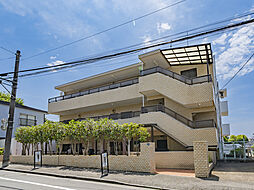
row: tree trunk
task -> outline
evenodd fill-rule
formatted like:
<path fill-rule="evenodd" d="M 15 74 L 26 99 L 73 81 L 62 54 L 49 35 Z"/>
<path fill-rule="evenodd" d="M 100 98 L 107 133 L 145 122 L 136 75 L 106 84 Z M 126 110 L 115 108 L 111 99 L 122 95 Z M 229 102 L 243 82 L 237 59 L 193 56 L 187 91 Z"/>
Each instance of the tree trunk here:
<path fill-rule="evenodd" d="M 77 144 L 73 143 L 72 144 L 72 152 L 74 156 L 76 154 L 76 150 L 75 145 Z"/>
<path fill-rule="evenodd" d="M 44 143 L 42 142 L 40 143 L 41 147 L 41 152 L 43 156 L 44 154 Z"/>
<path fill-rule="evenodd" d="M 126 138 L 124 138 L 122 142 L 123 150 L 123 155 L 126 155 Z"/>
<path fill-rule="evenodd" d="M 128 139 L 128 156 L 130 156 L 130 144 L 131 140 Z"/>
<path fill-rule="evenodd" d="M 34 144 L 32 142 L 32 156 L 34 153 Z"/>
<path fill-rule="evenodd" d="M 30 144 L 28 144 L 27 149 L 28 155 L 30 155 Z"/>
<path fill-rule="evenodd" d="M 116 142 L 118 141 L 114 142 L 115 154 L 116 155 L 118 155 L 118 142 Z"/>
<path fill-rule="evenodd" d="M 104 140 L 103 138 L 100 142 L 100 153 L 103 153 L 104 151 Z"/>
<path fill-rule="evenodd" d="M 26 148 L 25 144 L 22 143 L 22 155 L 26 155 Z"/>
<path fill-rule="evenodd" d="M 59 154 L 63 153 L 62 152 L 63 144 L 59 144 Z"/>

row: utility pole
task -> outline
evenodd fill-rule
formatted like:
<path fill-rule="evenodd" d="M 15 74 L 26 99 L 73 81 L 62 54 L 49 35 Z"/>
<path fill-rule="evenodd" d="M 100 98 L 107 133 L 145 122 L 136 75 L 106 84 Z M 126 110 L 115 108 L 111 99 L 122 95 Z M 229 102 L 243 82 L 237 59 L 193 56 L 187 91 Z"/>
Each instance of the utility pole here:
<path fill-rule="evenodd" d="M 11 145 L 12 136 L 13 124 L 14 119 L 14 115 L 16 100 L 16 94 L 17 88 L 18 76 L 20 57 L 20 52 L 21 51 L 17 50 L 16 55 L 15 66 L 13 79 L 12 86 L 11 100 L 9 106 L 8 124 L 6 134 L 5 142 L 5 146 L 3 160 L 2 167 L 4 167 L 8 166 L 9 162 Z"/>

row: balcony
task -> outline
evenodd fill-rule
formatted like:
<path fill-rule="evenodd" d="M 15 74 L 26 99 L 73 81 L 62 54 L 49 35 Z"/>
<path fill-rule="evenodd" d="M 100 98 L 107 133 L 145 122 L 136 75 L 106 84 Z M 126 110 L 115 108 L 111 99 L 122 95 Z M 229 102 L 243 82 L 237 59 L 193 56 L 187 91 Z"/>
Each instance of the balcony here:
<path fill-rule="evenodd" d="M 201 76 L 194 78 L 188 78 L 182 75 L 180 75 L 176 73 L 169 70 L 164 69 L 161 67 L 156 67 L 148 69 L 147 69 L 140 72 L 140 76 L 144 76 L 149 75 L 155 73 L 160 73 L 165 75 L 182 82 L 189 85 L 205 83 L 206 82 L 212 82 L 212 78 L 211 75 L 207 75 Z"/>
<path fill-rule="evenodd" d="M 96 120 L 103 119 L 103 118 L 107 118 L 115 120 L 123 120 L 133 118 L 140 117 L 141 112 L 139 111 L 131 111 L 127 112 L 124 112 L 107 115 L 95 116 L 94 117 L 82 118 L 76 119 L 79 120 L 85 120 L 89 118 Z M 62 122 L 67 123 L 71 120 L 66 120 Z"/>
<path fill-rule="evenodd" d="M 211 76 L 207 75 L 194 78 L 187 78 L 183 76 L 168 70 L 158 67 L 153 68 L 141 71 L 141 76 L 139 79 L 139 92 L 148 97 L 159 96 L 157 95 L 162 95 L 188 108 L 192 108 L 213 106 L 213 85 Z"/>
<path fill-rule="evenodd" d="M 205 128 L 216 127 L 216 123 L 212 119 L 208 120 L 192 121 L 179 114 L 168 108 L 163 105 L 155 105 L 151 106 L 142 107 L 141 110 L 142 111 L 134 111 L 124 112 L 107 115 L 102 115 L 100 116 L 88 117 L 95 120 L 103 119 L 101 118 L 107 118 L 115 120 L 128 119 L 138 117 L 140 117 L 140 114 L 143 114 L 151 112 L 163 112 L 191 128 L 195 129 L 200 128 Z M 89 119 L 87 118 L 80 118 L 76 120 L 84 120 Z M 70 120 L 66 120 L 62 122 L 68 123 Z"/>
<path fill-rule="evenodd" d="M 170 116 L 184 124 L 191 128 L 195 129 L 198 128 L 205 128 L 216 127 L 216 123 L 211 119 L 208 120 L 192 121 L 179 114 L 168 108 L 163 105 L 153 105 L 155 106 L 151 106 L 143 107 L 141 109 L 141 114 L 147 113 L 150 112 L 161 112 L 165 113 Z"/>
<path fill-rule="evenodd" d="M 215 123 L 213 120 L 191 121 L 177 113 L 167 108 L 162 105 L 158 105 L 152 106 L 142 108 L 142 112 L 140 116 L 140 122 L 145 125 L 152 124 L 156 124 L 160 130 L 184 146 L 189 147 L 193 146 L 193 141 L 208 141 L 208 146 L 217 146 L 217 135 L 216 131 L 217 131 Z"/>
<path fill-rule="evenodd" d="M 108 85 L 90 89 L 80 92 L 67 95 L 54 97 L 49 99 L 48 102 L 48 103 L 57 102 L 63 100 L 74 98 L 82 96 L 91 94 L 108 90 L 116 89 L 117 88 L 129 86 L 138 83 L 138 78 L 130 80 L 129 80 L 113 84 Z"/>
<path fill-rule="evenodd" d="M 20 126 L 35 126 L 37 122 L 37 120 L 28 119 L 22 118 L 20 118 Z"/>

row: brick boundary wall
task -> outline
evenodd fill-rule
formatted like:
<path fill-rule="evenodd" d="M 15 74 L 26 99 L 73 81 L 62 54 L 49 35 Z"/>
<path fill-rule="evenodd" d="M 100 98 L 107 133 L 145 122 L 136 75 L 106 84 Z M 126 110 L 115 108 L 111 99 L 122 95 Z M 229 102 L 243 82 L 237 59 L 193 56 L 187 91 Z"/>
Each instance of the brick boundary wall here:
<path fill-rule="evenodd" d="M 195 141 L 193 142 L 194 150 L 194 161 L 195 175 L 196 177 L 205 178 L 209 177 L 210 172 L 211 168 L 211 166 L 209 166 L 208 153 L 208 142 L 206 141 Z"/>
<path fill-rule="evenodd" d="M 123 155 L 114 156 L 116 155 L 109 155 L 109 164 L 110 170 L 128 171 L 141 172 L 155 173 L 156 170 L 155 165 L 155 144 L 150 142 L 146 143 L 141 143 L 141 151 L 139 156 L 133 155 L 129 156 Z M 75 156 L 71 155 L 51 155 L 53 156 L 47 155 L 43 155 L 43 160 L 42 158 L 43 165 L 58 166 L 84 167 L 85 168 L 100 168 L 101 164 L 100 155 L 94 155 L 90 156 L 78 155 Z M 11 156 L 11 163 L 22 164 L 28 164 L 32 165 L 34 160 L 34 156 Z"/>
<path fill-rule="evenodd" d="M 166 169 L 164 168 L 171 169 L 194 169 L 194 155 L 193 151 L 168 151 L 166 152 L 155 152 L 155 156 L 156 168 L 161 169 Z"/>

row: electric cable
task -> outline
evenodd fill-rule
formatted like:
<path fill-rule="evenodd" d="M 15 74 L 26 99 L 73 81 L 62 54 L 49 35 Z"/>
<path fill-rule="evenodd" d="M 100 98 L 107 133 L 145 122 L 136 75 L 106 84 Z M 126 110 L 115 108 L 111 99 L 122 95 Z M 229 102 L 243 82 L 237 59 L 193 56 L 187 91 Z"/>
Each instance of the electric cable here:
<path fill-rule="evenodd" d="M 252 53 L 252 54 L 247 60 L 239 69 L 229 80 L 225 83 L 221 89 L 223 89 L 236 77 L 243 68 L 247 65 L 254 55 L 254 53 Z"/>
<path fill-rule="evenodd" d="M 28 57 L 25 57 L 21 60 L 25 60 L 30 59 L 37 56 L 51 52 L 76 43 L 93 37 L 109 31 L 120 27 L 133 22 L 137 20 L 139 20 L 145 17 L 149 16 L 158 12 L 169 8 L 184 2 L 188 0 L 181 0 L 179 1 L 161 8 L 143 15 L 125 22 L 120 24 L 106 29 L 88 36 L 84 37 L 66 44 L 53 48 L 41 52 Z"/>
<path fill-rule="evenodd" d="M 156 47 L 174 43 L 181 41 L 183 41 L 201 36 L 208 35 L 208 34 L 217 32 L 222 31 L 236 27 L 243 26 L 241 25 L 249 24 L 254 22 L 254 18 L 249 20 L 232 24 L 225 26 L 220 27 L 206 31 L 202 31 L 204 32 L 190 34 L 189 36 L 185 36 L 180 38 L 165 42 L 158 43 L 150 45 L 136 49 L 129 50 L 127 51 L 119 52 L 112 54 L 105 55 L 88 59 L 70 62 L 59 65 L 48 66 L 35 68 L 32 69 L 20 70 L 19 73 L 34 71 L 42 70 L 52 68 L 62 67 L 70 65 L 74 65 L 74 64 L 86 62 L 84 63 L 90 63 L 95 62 L 101 60 L 109 59 L 113 57 L 117 57 L 122 55 L 134 53 L 144 50 Z M 9 73 L 4 73 L 0 74 L 1 75 L 12 74 L 15 72 L 7 72 Z"/>

